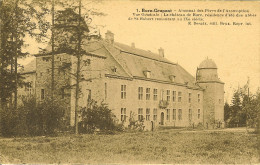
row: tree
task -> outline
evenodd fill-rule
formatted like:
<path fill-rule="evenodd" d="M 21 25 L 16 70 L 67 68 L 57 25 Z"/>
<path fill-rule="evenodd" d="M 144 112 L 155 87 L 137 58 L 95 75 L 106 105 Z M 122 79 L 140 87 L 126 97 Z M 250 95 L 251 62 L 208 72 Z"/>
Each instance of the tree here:
<path fill-rule="evenodd" d="M 54 54 L 55 48 L 54 41 L 55 43 L 54 33 L 55 13 L 55 5 L 54 0 L 52 0 L 52 24 L 51 33 L 52 31 L 51 35 L 51 39 L 52 53 L 52 63 L 51 67 L 52 66 L 51 70 L 52 72 L 51 71 L 52 76 L 51 81 L 51 100 L 53 104 L 54 98 L 54 90 L 55 86 L 54 73 L 54 66 L 55 68 L 54 61 Z"/>
<path fill-rule="evenodd" d="M 0 122 L 2 122 L 2 118 L 5 111 L 17 109 L 17 90 L 18 86 L 22 84 L 23 77 L 18 73 L 19 65 L 17 62 L 18 58 L 22 58 L 28 54 L 21 49 L 26 46 L 24 43 L 24 39 L 26 35 L 33 37 L 40 41 L 42 37 L 46 34 L 48 28 L 48 24 L 44 19 L 43 15 L 46 14 L 46 10 L 41 10 L 40 0 L 0 0 Z M 39 10 L 35 10 L 36 6 L 38 6 Z"/>
<path fill-rule="evenodd" d="M 235 91 L 234 92 L 231 105 L 226 104 L 225 102 L 224 111 L 225 109 L 224 114 L 225 120 L 231 127 L 234 126 L 244 126 L 253 128 L 257 128 L 259 124 L 258 117 L 259 119 L 260 103 L 260 90 L 259 90 L 254 94 L 249 92 L 249 80 L 246 85 L 245 85 L 241 88 L 239 88 Z"/>
<path fill-rule="evenodd" d="M 250 95 L 248 91 L 248 95 L 244 94 L 243 95 L 242 109 L 245 114 L 246 114 L 245 119 L 246 117 L 246 126 L 252 128 L 257 128 L 258 124 L 259 120 L 258 122 L 260 107 L 260 94 L 259 90 L 255 93 L 257 94 L 252 94 Z"/>
<path fill-rule="evenodd" d="M 82 38 L 86 36 L 89 31 L 88 27 L 81 15 L 81 0 L 79 0 L 78 9 L 78 14 L 71 8 L 67 8 L 64 10 L 58 12 L 56 18 L 56 24 L 53 23 L 54 27 L 53 26 L 52 34 L 56 34 L 56 40 L 55 44 L 56 48 L 56 53 L 67 53 L 76 56 L 77 60 L 77 68 L 75 78 L 76 78 L 76 82 L 75 87 L 76 85 L 75 94 L 76 92 L 75 101 L 75 133 L 78 134 L 78 113 L 78 104 L 79 94 L 80 88 L 79 90 L 80 78 L 80 68 L 81 58 L 83 51 L 81 47 L 82 43 Z M 52 35 L 52 58 L 54 55 L 54 35 Z"/>
<path fill-rule="evenodd" d="M 226 102 L 225 101 L 224 110 L 224 121 L 227 122 L 228 122 L 228 121 L 230 118 L 231 113 L 231 109 L 228 103 Z"/>
<path fill-rule="evenodd" d="M 66 53 L 74 55 L 76 58 L 76 71 L 74 75 L 72 74 L 75 79 L 75 84 L 71 85 L 76 87 L 75 88 L 75 134 L 78 134 L 78 122 L 79 104 L 78 106 L 80 91 L 80 83 L 83 81 L 90 81 L 88 80 L 83 80 L 81 71 L 82 67 L 81 63 L 82 61 L 82 56 L 86 54 L 88 52 L 84 49 L 82 49 L 82 45 L 84 45 L 88 44 L 89 34 L 88 36 L 89 30 L 88 26 L 84 18 L 87 18 L 87 20 L 92 20 L 87 16 L 86 15 L 88 14 L 82 14 L 82 5 L 81 0 L 78 0 L 78 5 L 74 8 L 79 10 L 77 14 L 72 8 L 68 8 L 63 11 L 60 11 L 57 15 L 57 17 L 55 27 L 56 32 L 57 30 L 56 37 L 57 49 L 57 53 Z M 71 64 L 69 64 L 68 67 L 71 67 Z M 102 15 L 104 14 L 99 14 Z"/>
<path fill-rule="evenodd" d="M 82 56 L 88 52 L 84 49 L 82 49 L 82 45 L 88 44 L 89 34 L 89 30 L 88 26 L 86 22 L 91 23 L 87 20 L 90 20 L 86 13 L 82 15 L 81 10 L 82 6 L 81 1 L 77 0 L 69 2 L 70 1 L 64 1 L 61 3 L 63 10 L 58 10 L 54 12 L 54 5 L 58 4 L 58 0 L 55 0 L 55 4 L 53 0 L 52 1 L 52 12 L 51 10 L 52 18 L 52 35 L 50 41 L 51 48 L 51 52 L 52 58 L 52 79 L 51 77 L 52 97 L 53 99 L 54 89 L 55 87 L 55 93 L 57 93 L 56 91 L 58 80 L 54 81 L 54 69 L 58 69 L 63 71 L 67 70 L 72 79 L 75 80 L 75 84 L 63 88 L 69 88 L 73 90 L 75 89 L 76 96 L 75 97 L 75 120 L 77 124 L 78 119 L 77 118 L 77 114 L 79 110 L 78 103 L 79 96 L 81 92 L 80 87 L 80 83 L 83 81 L 90 81 L 88 80 L 83 80 L 81 70 L 83 66 L 82 64 Z M 61 67 L 57 66 L 54 67 L 54 54 L 59 54 L 64 53 L 74 56 L 77 60 L 72 65 L 76 64 L 75 72 L 71 73 L 70 70 L 71 70 L 72 62 L 67 63 L 63 62 Z M 76 123 L 75 125 L 75 133 L 79 132 Z M 93 13 L 97 15 L 97 11 Z M 88 62 L 83 62 L 84 64 Z"/>
<path fill-rule="evenodd" d="M 17 62 L 17 59 L 25 56 L 28 53 L 21 51 L 24 46 L 24 38 L 27 34 L 32 37 L 36 37 L 39 39 L 46 34 L 48 25 L 42 16 L 47 12 L 34 9 L 40 3 L 36 0 L 8 0 L 10 1 L 2 0 L 1 3 L 1 13 L 0 11 L 1 19 L 1 37 L 1 52 L 0 59 L 1 63 L 0 70 L 0 98 L 2 109 L 7 106 L 8 101 L 10 106 L 17 107 L 17 90 L 18 86 L 21 82 L 22 78 L 18 73 L 19 66 Z M 12 102 L 13 95 L 14 93 L 14 102 Z"/>
<path fill-rule="evenodd" d="M 242 103 L 244 99 L 243 96 L 242 92 L 243 93 L 241 88 L 240 88 L 234 92 L 232 100 L 232 104 L 230 108 L 231 108 L 231 117 L 229 123 L 230 124 L 234 126 L 236 125 L 237 126 L 242 126 L 246 125 L 246 114 L 244 110 L 243 112 L 243 107 Z"/>
<path fill-rule="evenodd" d="M 1 42 L 1 46 L 0 63 L 1 61 L 0 68 L 0 98 L 2 109 L 7 105 L 8 98 L 10 98 L 12 91 L 12 83 L 11 78 L 12 78 L 9 71 L 8 66 L 10 66 L 10 60 L 11 54 L 12 54 L 10 49 L 11 33 L 11 19 L 12 21 L 10 10 L 11 12 L 12 7 L 11 5 L 3 1 L 1 1 L 1 6 L 0 10 L 1 16 Z"/>

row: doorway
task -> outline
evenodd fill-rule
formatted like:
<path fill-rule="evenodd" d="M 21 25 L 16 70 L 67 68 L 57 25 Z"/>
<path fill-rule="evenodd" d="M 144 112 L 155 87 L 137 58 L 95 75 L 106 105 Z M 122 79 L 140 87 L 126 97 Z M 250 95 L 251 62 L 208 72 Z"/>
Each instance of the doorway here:
<path fill-rule="evenodd" d="M 161 125 L 164 125 L 164 112 L 161 112 Z"/>

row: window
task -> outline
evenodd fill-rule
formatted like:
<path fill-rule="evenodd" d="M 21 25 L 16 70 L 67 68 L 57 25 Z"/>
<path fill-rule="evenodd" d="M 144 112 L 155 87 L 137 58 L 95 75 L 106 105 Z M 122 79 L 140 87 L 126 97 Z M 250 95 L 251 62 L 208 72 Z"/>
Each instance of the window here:
<path fill-rule="evenodd" d="M 146 77 L 149 78 L 151 77 L 151 75 L 149 71 L 146 73 Z"/>
<path fill-rule="evenodd" d="M 87 60 L 83 60 L 84 67 L 85 66 L 90 66 L 91 62 L 91 60 L 89 59 L 85 59 Z"/>
<path fill-rule="evenodd" d="M 200 119 L 200 109 L 198 109 L 198 119 Z"/>
<path fill-rule="evenodd" d="M 169 77 L 172 83 L 173 82 L 175 81 L 175 76 L 174 75 L 170 75 Z"/>
<path fill-rule="evenodd" d="M 147 108 L 146 111 L 146 120 L 149 121 L 150 121 L 150 108 Z"/>
<path fill-rule="evenodd" d="M 41 100 L 44 100 L 45 96 L 45 90 L 43 89 L 41 89 Z"/>
<path fill-rule="evenodd" d="M 138 120 L 141 121 L 143 120 L 143 108 L 139 108 L 138 111 Z"/>
<path fill-rule="evenodd" d="M 164 90 L 162 88 L 161 93 L 161 100 L 165 99 L 164 98 Z"/>
<path fill-rule="evenodd" d="M 178 92 L 178 102 L 181 102 L 182 98 L 182 92 Z"/>
<path fill-rule="evenodd" d="M 172 99 L 174 103 L 176 100 L 176 91 L 172 91 L 172 96 L 173 94 Z"/>
<path fill-rule="evenodd" d="M 154 100 L 155 102 L 158 98 L 158 91 L 159 90 L 155 89 L 153 90 Z"/>
<path fill-rule="evenodd" d="M 126 85 L 121 85 L 121 99 L 126 99 Z"/>
<path fill-rule="evenodd" d="M 173 109 L 173 120 L 176 120 L 176 109 Z"/>
<path fill-rule="evenodd" d="M 126 108 L 121 108 L 121 121 L 126 121 Z"/>
<path fill-rule="evenodd" d="M 138 87 L 138 98 L 139 100 L 143 100 L 143 87 Z"/>
<path fill-rule="evenodd" d="M 178 112 L 178 120 L 182 120 L 182 109 L 179 109 Z"/>
<path fill-rule="evenodd" d="M 167 115 L 166 116 L 166 120 L 169 121 L 170 119 L 170 109 L 166 109 Z"/>
<path fill-rule="evenodd" d="M 117 72 L 117 67 L 115 66 L 114 67 L 113 66 L 111 70 L 113 71 L 111 72 Z"/>
<path fill-rule="evenodd" d="M 192 94 L 190 93 L 189 92 L 189 97 L 188 102 L 191 103 L 191 98 Z"/>
<path fill-rule="evenodd" d="M 92 90 L 88 89 L 86 91 L 87 100 L 87 104 L 91 99 L 91 91 Z"/>
<path fill-rule="evenodd" d="M 153 120 L 156 121 L 157 121 L 157 109 L 155 107 L 153 110 Z"/>
<path fill-rule="evenodd" d="M 49 62 L 50 58 L 48 57 L 42 57 L 42 60 L 48 62 Z"/>
<path fill-rule="evenodd" d="M 151 72 L 149 71 L 144 71 L 144 74 L 146 78 L 150 78 L 151 76 Z"/>
<path fill-rule="evenodd" d="M 167 101 L 170 101 L 170 90 L 167 90 L 166 95 L 167 93 Z"/>
<path fill-rule="evenodd" d="M 105 83 L 105 88 L 104 86 L 105 90 L 105 99 L 107 99 L 107 83 Z"/>
<path fill-rule="evenodd" d="M 71 107 L 69 105 L 66 109 L 66 111 L 64 108 L 63 113 L 64 116 L 66 113 L 66 112 L 70 112 L 71 111 Z"/>
<path fill-rule="evenodd" d="M 25 86 L 25 90 L 29 92 L 29 96 L 33 95 L 32 94 L 32 82 L 29 82 L 28 85 L 28 89 L 27 86 Z"/>
<path fill-rule="evenodd" d="M 192 121 L 192 109 L 189 109 L 189 121 Z"/>
<path fill-rule="evenodd" d="M 146 100 L 150 100 L 150 88 L 146 88 Z"/>
<path fill-rule="evenodd" d="M 200 104 L 200 94 L 198 94 L 198 101 Z"/>

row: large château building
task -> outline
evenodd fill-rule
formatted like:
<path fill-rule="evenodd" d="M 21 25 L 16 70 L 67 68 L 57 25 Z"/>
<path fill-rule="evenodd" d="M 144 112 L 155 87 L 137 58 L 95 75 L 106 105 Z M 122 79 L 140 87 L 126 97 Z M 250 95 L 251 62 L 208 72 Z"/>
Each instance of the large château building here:
<path fill-rule="evenodd" d="M 213 128 L 217 126 L 224 127 L 224 83 L 219 80 L 217 72 L 217 67 L 214 61 L 210 59 L 206 59 L 201 63 L 197 69 L 196 77 L 194 77 L 178 64 L 167 60 L 164 56 L 164 51 L 161 47 L 158 54 L 136 48 L 134 44 L 128 46 L 114 41 L 114 34 L 108 30 L 104 39 L 92 39 L 82 47 L 87 52 L 82 56 L 81 63 L 81 76 L 79 104 L 80 107 L 86 107 L 90 98 L 100 103 L 106 103 L 116 116 L 120 122 L 128 123 L 131 114 L 136 120 L 143 120 L 147 124 L 152 123 L 156 126 L 161 125 L 167 126 L 186 127 L 200 124 L 207 128 Z M 70 122 L 71 127 L 75 124 L 75 77 L 77 61 L 76 56 L 64 53 L 56 53 L 55 58 L 55 98 L 61 99 L 66 104 L 67 108 L 65 115 Z M 31 63 L 27 65 L 22 73 L 30 86 L 19 89 L 19 94 L 22 96 L 34 95 L 37 101 L 41 101 L 49 97 L 51 93 L 51 54 L 48 47 L 47 50 L 37 55 L 35 59 Z"/>

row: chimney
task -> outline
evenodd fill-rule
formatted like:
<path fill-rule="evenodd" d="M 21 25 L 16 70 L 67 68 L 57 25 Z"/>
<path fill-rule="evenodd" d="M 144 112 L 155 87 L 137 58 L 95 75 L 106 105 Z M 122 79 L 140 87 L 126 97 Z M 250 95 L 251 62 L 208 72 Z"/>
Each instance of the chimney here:
<path fill-rule="evenodd" d="M 131 47 L 134 48 L 135 48 L 135 43 L 131 43 Z"/>
<path fill-rule="evenodd" d="M 164 57 L 164 50 L 165 49 L 161 48 L 159 50 L 158 48 L 159 54 L 160 56 Z"/>
<path fill-rule="evenodd" d="M 114 41 L 114 33 L 112 33 L 112 32 L 108 30 L 105 34 L 105 40 L 110 43 L 112 44 Z"/>

